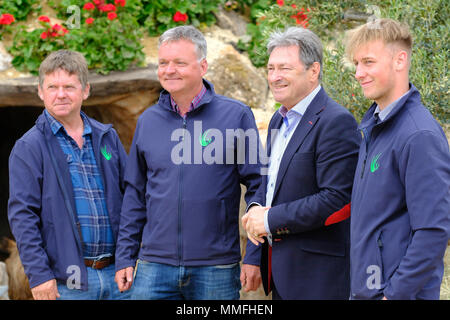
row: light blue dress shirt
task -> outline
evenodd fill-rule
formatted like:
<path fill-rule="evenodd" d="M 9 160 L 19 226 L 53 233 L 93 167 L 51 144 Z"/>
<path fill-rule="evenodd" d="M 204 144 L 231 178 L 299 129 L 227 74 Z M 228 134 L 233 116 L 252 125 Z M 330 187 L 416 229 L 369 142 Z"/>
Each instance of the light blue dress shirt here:
<path fill-rule="evenodd" d="M 278 174 L 279 168 L 282 158 L 287 146 L 301 119 L 311 102 L 320 90 L 322 86 L 318 85 L 310 94 L 300 101 L 293 107 L 289 110 L 283 106 L 277 111 L 283 116 L 283 122 L 278 132 L 274 136 L 272 135 L 271 153 L 269 162 L 266 198 L 266 206 L 271 206 L 273 198 L 276 181 Z M 268 223 L 268 216 L 270 209 L 265 211 L 264 222 L 265 229 L 268 234 L 269 243 L 271 244 L 271 235 Z"/>
<path fill-rule="evenodd" d="M 377 105 L 374 111 L 374 116 L 377 115 L 382 122 L 395 107 L 401 98 L 407 94 L 410 90 L 409 90 L 399 98 L 387 106 L 382 110 L 381 111 L 378 105 Z"/>

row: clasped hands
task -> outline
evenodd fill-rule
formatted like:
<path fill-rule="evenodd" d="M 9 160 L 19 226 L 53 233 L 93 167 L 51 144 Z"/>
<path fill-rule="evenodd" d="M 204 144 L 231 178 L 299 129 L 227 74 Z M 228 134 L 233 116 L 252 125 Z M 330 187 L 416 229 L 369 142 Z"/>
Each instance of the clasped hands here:
<path fill-rule="evenodd" d="M 248 211 L 242 218 L 242 224 L 247 233 L 248 238 L 251 242 L 257 246 L 264 241 L 263 237 L 268 235 L 264 225 L 264 216 L 265 212 L 271 208 L 269 207 L 265 207 L 258 205 L 253 205 Z"/>

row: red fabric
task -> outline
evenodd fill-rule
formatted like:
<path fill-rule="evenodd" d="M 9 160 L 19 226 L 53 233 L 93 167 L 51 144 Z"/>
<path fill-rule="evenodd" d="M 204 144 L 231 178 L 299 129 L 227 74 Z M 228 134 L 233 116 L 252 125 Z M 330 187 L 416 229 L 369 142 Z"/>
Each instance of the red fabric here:
<path fill-rule="evenodd" d="M 326 226 L 340 222 L 349 218 L 351 213 L 351 203 L 349 203 L 339 210 L 335 212 L 327 218 L 325 222 L 325 226 Z"/>
<path fill-rule="evenodd" d="M 272 289 L 271 286 L 272 269 L 271 265 L 273 264 L 271 263 L 272 257 L 272 246 L 269 245 L 268 252 L 268 293 L 270 293 Z"/>

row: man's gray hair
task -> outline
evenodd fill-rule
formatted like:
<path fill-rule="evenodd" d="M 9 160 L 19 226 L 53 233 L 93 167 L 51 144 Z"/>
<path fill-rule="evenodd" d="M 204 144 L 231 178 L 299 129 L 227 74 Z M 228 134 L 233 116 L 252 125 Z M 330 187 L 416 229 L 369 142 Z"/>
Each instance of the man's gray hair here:
<path fill-rule="evenodd" d="M 41 64 L 39 70 L 39 84 L 42 88 L 43 84 L 45 75 L 52 73 L 57 70 L 61 69 L 65 71 L 71 75 L 76 74 L 81 84 L 83 89 L 85 89 L 88 83 L 88 66 L 85 57 L 80 53 L 75 51 L 65 50 L 59 50 L 51 53 L 47 56 Z"/>
<path fill-rule="evenodd" d="M 267 46 L 269 56 L 275 48 L 280 47 L 292 46 L 294 45 L 299 47 L 299 59 L 304 64 L 307 70 L 315 61 L 320 64 L 319 82 L 322 78 L 322 73 L 323 47 L 320 39 L 316 34 L 308 29 L 300 27 L 291 27 L 281 33 L 281 31 L 277 31 L 271 34 Z"/>
<path fill-rule="evenodd" d="M 207 43 L 202 33 L 192 26 L 179 26 L 173 28 L 166 31 L 160 36 L 158 45 L 159 47 L 164 43 L 173 41 L 186 40 L 191 42 L 195 45 L 198 59 L 200 61 L 206 58 L 207 52 Z"/>

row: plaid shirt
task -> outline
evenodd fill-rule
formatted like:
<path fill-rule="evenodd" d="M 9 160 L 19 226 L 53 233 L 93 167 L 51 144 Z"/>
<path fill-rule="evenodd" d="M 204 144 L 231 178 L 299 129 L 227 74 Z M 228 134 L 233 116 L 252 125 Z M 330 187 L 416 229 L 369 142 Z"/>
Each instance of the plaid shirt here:
<path fill-rule="evenodd" d="M 190 112 L 199 106 L 200 102 L 202 98 L 206 92 L 206 87 L 203 85 L 201 90 L 199 94 L 197 96 L 196 95 L 192 101 L 189 109 L 188 112 Z M 171 95 L 170 97 L 171 104 L 173 111 L 174 111 L 181 115 L 179 108 L 175 101 L 175 99 L 174 101 Z M 185 115 L 184 118 L 186 115 L 185 113 Z"/>
<path fill-rule="evenodd" d="M 63 126 L 45 110 L 45 114 L 50 125 L 52 132 L 57 138 L 62 150 L 66 156 L 71 177 L 77 217 L 80 224 L 83 244 L 83 257 L 91 259 L 103 255 L 113 255 L 115 248 L 114 239 L 105 200 L 104 189 L 101 175 L 95 159 L 92 142 L 92 130 L 85 116 L 82 112 L 81 114 L 84 124 L 84 129 L 83 134 L 84 142 L 81 150 L 77 144 L 67 133 Z"/>

